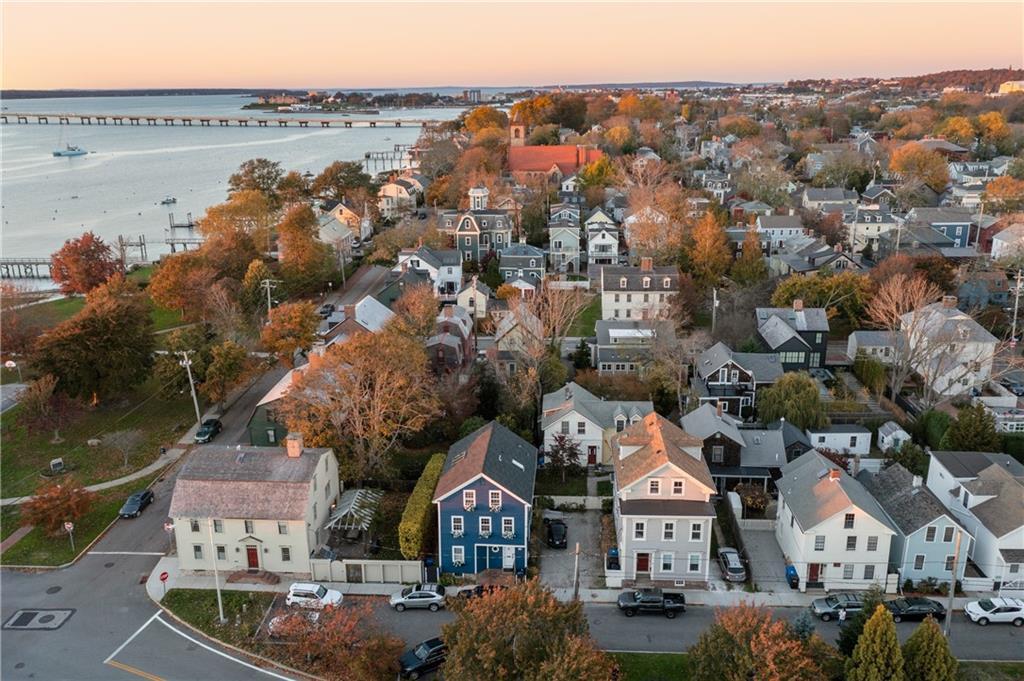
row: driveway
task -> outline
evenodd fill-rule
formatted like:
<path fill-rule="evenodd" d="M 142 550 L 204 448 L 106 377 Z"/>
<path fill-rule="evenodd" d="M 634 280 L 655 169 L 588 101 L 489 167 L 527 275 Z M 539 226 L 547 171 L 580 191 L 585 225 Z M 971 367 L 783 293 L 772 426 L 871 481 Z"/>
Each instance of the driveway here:
<path fill-rule="evenodd" d="M 768 530 L 757 530 L 741 529 L 741 533 L 747 552 L 754 581 L 762 591 L 770 592 L 788 590 L 789 588 L 785 575 L 785 557 L 776 539 L 774 531 Z"/>
<path fill-rule="evenodd" d="M 541 538 L 540 580 L 546 585 L 552 588 L 572 588 L 573 582 L 576 542 L 580 547 L 580 584 L 582 588 L 599 586 L 603 577 L 600 552 L 601 518 L 601 511 L 592 510 L 581 512 L 568 512 L 563 515 L 568 528 L 568 545 L 566 549 L 553 549 L 546 546 L 546 532 Z"/>

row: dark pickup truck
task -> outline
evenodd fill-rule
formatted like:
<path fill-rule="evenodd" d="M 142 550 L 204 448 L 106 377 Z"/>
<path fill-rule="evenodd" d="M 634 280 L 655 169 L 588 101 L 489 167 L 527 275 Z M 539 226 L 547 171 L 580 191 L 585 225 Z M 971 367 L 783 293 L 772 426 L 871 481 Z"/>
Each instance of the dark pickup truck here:
<path fill-rule="evenodd" d="M 664 592 L 659 588 L 642 588 L 628 591 L 620 595 L 617 602 L 618 608 L 628 617 L 632 617 L 639 613 L 651 613 L 664 614 L 665 618 L 673 619 L 677 614 L 685 612 L 686 608 L 684 594 Z"/>

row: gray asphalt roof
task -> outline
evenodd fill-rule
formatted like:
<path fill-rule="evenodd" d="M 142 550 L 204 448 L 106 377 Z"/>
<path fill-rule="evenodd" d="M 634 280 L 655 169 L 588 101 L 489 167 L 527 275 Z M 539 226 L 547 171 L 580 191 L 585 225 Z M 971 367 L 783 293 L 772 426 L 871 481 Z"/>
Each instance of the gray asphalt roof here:
<path fill-rule="evenodd" d="M 760 325 L 758 331 L 767 344 L 774 349 L 778 348 L 790 340 L 795 338 L 806 347 L 810 347 L 794 328 L 788 324 L 782 318 L 773 315 Z"/>
<path fill-rule="evenodd" d="M 449 448 L 435 494 L 435 498 L 442 496 L 458 488 L 481 473 L 528 503 L 532 503 L 537 461 L 537 449 L 500 423 L 492 421 L 458 441 Z"/>
<path fill-rule="evenodd" d="M 616 416 L 624 416 L 629 422 L 633 417 L 640 418 L 654 411 L 653 403 L 649 401 L 627 401 L 605 400 L 596 396 L 574 382 L 570 382 L 561 389 L 545 394 L 542 401 L 542 430 L 560 421 L 564 415 L 574 410 L 604 429 L 614 428 Z"/>
<path fill-rule="evenodd" d="M 808 531 L 833 516 L 855 506 L 887 527 L 895 529 L 880 505 L 860 483 L 831 461 L 812 449 L 781 468 L 781 476 L 776 482 L 777 488 L 799 523 L 803 531 Z M 839 479 L 835 481 L 828 479 L 831 470 L 839 470 Z"/>
<path fill-rule="evenodd" d="M 787 461 L 785 450 L 785 441 L 783 428 L 742 428 L 740 432 L 744 441 L 744 446 L 741 452 L 741 466 L 771 468 L 784 466 Z"/>
<path fill-rule="evenodd" d="M 955 522 L 955 518 L 949 515 L 943 505 L 925 485 L 913 486 L 914 475 L 901 465 L 897 463 L 876 473 L 863 470 L 856 477 L 879 503 L 905 537 L 945 515 Z"/>
<path fill-rule="evenodd" d="M 734 352 L 722 342 L 718 342 L 706 350 L 698 357 L 696 369 L 699 376 L 706 378 L 717 371 L 728 362 L 731 361 L 748 371 L 754 374 L 754 378 L 757 383 L 773 383 L 782 376 L 783 370 L 777 353 L 744 353 Z"/>
<path fill-rule="evenodd" d="M 778 308 L 760 307 L 755 309 L 759 324 L 774 316 L 783 320 L 792 328 L 799 331 L 828 332 L 830 328 L 825 308 L 805 308 L 799 311 L 788 308 Z"/>
<path fill-rule="evenodd" d="M 739 421 L 725 413 L 719 416 L 716 407 L 710 403 L 705 403 L 696 409 L 684 415 L 681 419 L 681 427 L 689 434 L 704 440 L 716 433 L 721 433 L 741 446 L 744 446 L 744 439 L 738 428 Z"/>
<path fill-rule="evenodd" d="M 693 500 L 668 500 L 646 499 L 632 499 L 619 502 L 620 511 L 622 515 L 653 516 L 713 517 L 716 515 L 714 509 L 710 503 Z"/>

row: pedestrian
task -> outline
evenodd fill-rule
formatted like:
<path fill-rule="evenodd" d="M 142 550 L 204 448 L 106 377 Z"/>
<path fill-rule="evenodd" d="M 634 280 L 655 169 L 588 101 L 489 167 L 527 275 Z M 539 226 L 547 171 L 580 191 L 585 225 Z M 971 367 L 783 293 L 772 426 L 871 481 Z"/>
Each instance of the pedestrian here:
<path fill-rule="evenodd" d="M 847 611 L 844 609 L 840 609 L 838 616 L 838 627 L 842 628 L 846 620 L 847 615 Z"/>

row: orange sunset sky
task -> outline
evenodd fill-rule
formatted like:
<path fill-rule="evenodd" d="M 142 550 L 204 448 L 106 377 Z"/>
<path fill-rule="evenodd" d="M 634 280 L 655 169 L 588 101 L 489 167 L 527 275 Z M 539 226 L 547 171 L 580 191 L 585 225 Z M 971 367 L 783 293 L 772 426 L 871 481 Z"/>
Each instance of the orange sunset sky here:
<path fill-rule="evenodd" d="M 496 86 L 687 80 L 754 82 L 816 77 L 912 75 L 956 68 L 1021 67 L 1024 60 L 1024 2 L 922 3 L 869 2 L 703 3 L 378 2 L 374 3 L 22 2 L 4 0 L 2 7 L 2 87 L 9 89 L 186 87 L 297 87 L 345 88 L 468 85 Z"/>

